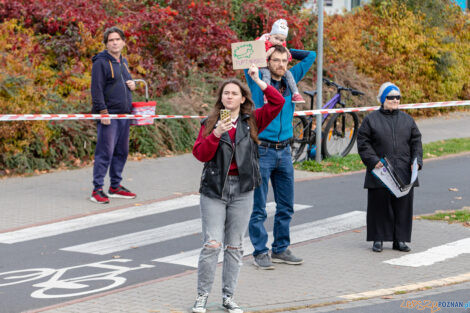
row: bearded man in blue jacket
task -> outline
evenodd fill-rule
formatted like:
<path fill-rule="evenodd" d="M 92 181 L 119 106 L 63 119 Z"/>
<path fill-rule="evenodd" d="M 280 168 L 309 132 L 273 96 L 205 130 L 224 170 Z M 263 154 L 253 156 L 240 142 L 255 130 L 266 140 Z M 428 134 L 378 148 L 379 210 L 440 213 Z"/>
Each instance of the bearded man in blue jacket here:
<path fill-rule="evenodd" d="M 107 49 L 97 54 L 93 58 L 91 85 L 92 105 L 92 113 L 107 114 L 127 114 L 132 112 L 132 92 L 135 88 L 135 83 L 132 79 L 126 59 L 122 57 L 121 52 L 125 45 L 125 36 L 123 31 L 116 27 L 112 27 L 105 30 L 103 42 Z M 133 198 L 137 196 L 121 185 L 122 174 L 128 155 L 130 120 L 126 119 L 101 119 L 97 124 L 97 140 L 93 171 L 93 182 L 94 188 L 90 200 L 97 203 L 109 203 L 109 197 L 122 198 Z M 107 195 L 103 190 L 104 179 L 109 168 L 110 186 Z"/>
<path fill-rule="evenodd" d="M 295 105 L 292 101 L 292 93 L 289 88 L 284 74 L 286 73 L 288 64 L 288 51 L 284 46 L 274 46 L 274 50 L 268 57 L 268 68 L 271 73 L 271 84 L 285 97 L 285 105 L 279 114 L 259 136 L 260 141 L 259 150 L 259 162 L 262 179 L 262 185 L 254 190 L 254 205 L 249 225 L 249 235 L 254 248 L 254 265 L 261 269 L 274 269 L 273 263 L 302 264 L 303 260 L 292 253 L 288 248 L 290 244 L 290 223 L 293 214 L 294 196 L 294 170 L 292 165 L 290 144 L 293 133 L 292 121 Z M 293 58 L 301 61 L 289 70 L 297 83 L 304 77 L 315 61 L 316 52 L 292 49 L 290 51 Z M 269 257 L 269 250 L 267 246 L 268 236 L 264 223 L 267 217 L 266 207 L 269 179 L 271 179 L 276 205 L 276 211 L 274 221 L 272 252 Z M 246 80 L 251 91 L 253 100 L 257 108 L 264 106 L 263 93 L 245 71 Z"/>

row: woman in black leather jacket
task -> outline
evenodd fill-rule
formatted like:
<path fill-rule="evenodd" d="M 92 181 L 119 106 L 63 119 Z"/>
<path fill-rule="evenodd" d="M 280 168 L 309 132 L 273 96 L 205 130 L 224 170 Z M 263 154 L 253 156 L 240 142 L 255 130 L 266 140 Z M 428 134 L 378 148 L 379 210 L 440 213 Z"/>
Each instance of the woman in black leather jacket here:
<path fill-rule="evenodd" d="M 381 105 L 380 109 L 365 117 L 359 129 L 357 143 L 359 155 L 367 168 L 364 187 L 368 189 L 367 220 L 367 241 L 374 241 L 372 251 L 381 252 L 383 248 L 383 241 L 393 241 L 393 249 L 405 252 L 412 250 L 405 244 L 411 240 L 413 209 L 413 187 L 407 195 L 398 198 L 385 188 L 381 181 L 371 173 L 372 169 L 382 167 L 381 158 L 386 157 L 402 181 L 409 182 L 411 177 L 411 169 L 413 161 L 417 158 L 419 170 L 422 166 L 422 152 L 421 133 L 412 117 L 398 109 L 401 97 L 399 88 L 390 82 L 382 84 L 377 98 Z M 414 186 L 419 186 L 417 179 Z"/>

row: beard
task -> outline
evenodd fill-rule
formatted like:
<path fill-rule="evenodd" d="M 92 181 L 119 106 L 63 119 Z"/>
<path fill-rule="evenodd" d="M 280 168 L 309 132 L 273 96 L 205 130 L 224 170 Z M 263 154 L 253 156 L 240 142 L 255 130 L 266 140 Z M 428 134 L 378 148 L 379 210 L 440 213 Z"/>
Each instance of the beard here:
<path fill-rule="evenodd" d="M 285 67 L 281 66 L 276 66 L 278 67 L 269 67 L 270 72 L 271 70 L 271 75 L 273 76 L 280 77 L 284 76 L 284 75 L 286 72 L 287 71 Z"/>

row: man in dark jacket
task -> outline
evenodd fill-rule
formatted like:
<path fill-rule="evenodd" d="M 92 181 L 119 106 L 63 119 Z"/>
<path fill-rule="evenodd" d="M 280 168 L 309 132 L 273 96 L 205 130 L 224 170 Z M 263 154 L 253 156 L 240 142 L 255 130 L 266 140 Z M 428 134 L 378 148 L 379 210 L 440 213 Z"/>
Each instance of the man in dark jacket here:
<path fill-rule="evenodd" d="M 391 83 L 384 83 L 379 91 L 378 100 L 382 105 L 379 110 L 372 113 L 365 117 L 359 129 L 357 143 L 359 155 L 367 168 L 364 187 L 368 189 L 367 220 L 367 241 L 374 241 L 372 250 L 376 252 L 382 252 L 383 241 L 393 241 L 393 249 L 405 252 L 411 251 L 405 242 L 411 242 L 411 237 L 413 210 L 413 187 L 407 195 L 398 198 L 386 189 L 379 179 L 373 176 L 372 169 L 384 167 L 380 159 L 386 157 L 401 180 L 407 184 L 411 179 L 411 165 L 416 158 L 420 170 L 422 166 L 422 153 L 421 133 L 412 117 L 398 109 L 401 97 L 399 88 Z M 416 179 L 414 186 L 419 186 Z"/>
<path fill-rule="evenodd" d="M 91 112 L 102 114 L 123 114 L 130 113 L 132 108 L 132 92 L 135 88 L 135 83 L 131 77 L 126 59 L 122 57 L 121 52 L 125 45 L 125 36 L 122 30 L 116 27 L 110 27 L 105 32 L 103 41 L 107 49 L 94 56 L 92 69 L 91 90 L 93 107 Z M 90 200 L 97 203 L 109 203 L 109 198 L 103 191 L 104 178 L 109 168 L 109 174 L 111 183 L 108 191 L 109 197 L 124 198 L 135 198 L 136 195 L 120 185 L 122 178 L 122 173 L 128 154 L 130 120 L 119 120 L 101 119 L 97 124 L 97 140 L 93 172 L 93 182 L 94 188 Z"/>

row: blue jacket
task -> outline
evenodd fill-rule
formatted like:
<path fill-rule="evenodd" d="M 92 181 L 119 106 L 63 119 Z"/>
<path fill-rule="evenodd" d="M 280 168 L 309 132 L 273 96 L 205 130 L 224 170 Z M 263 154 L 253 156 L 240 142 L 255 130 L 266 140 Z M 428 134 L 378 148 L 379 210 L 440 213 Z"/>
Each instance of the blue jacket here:
<path fill-rule="evenodd" d="M 293 136 L 293 129 L 292 124 L 293 114 L 295 110 L 295 105 L 292 101 L 292 97 L 290 89 L 287 87 L 283 94 L 285 101 L 284 107 L 278 115 L 268 126 L 265 130 L 259 134 L 259 139 L 275 142 L 285 141 Z M 290 69 L 296 82 L 299 82 L 306 74 L 315 61 L 316 53 L 312 51 L 299 50 L 295 49 L 290 49 L 293 58 L 301 61 Z M 262 107 L 264 103 L 263 98 L 263 93 L 256 83 L 251 78 L 248 74 L 248 70 L 245 70 L 245 75 L 247 82 L 252 94 L 252 98 L 255 104 L 256 108 Z M 282 77 L 283 85 L 288 86 L 285 77 Z"/>
<path fill-rule="evenodd" d="M 91 86 L 92 104 L 92 113 L 98 113 L 102 110 L 107 109 L 110 114 L 117 114 L 130 113 L 132 109 L 132 95 L 131 91 L 127 86 L 125 82 L 132 79 L 128 67 L 127 59 L 121 57 L 119 62 L 105 50 L 95 55 L 92 59 L 93 63 L 92 70 Z"/>

